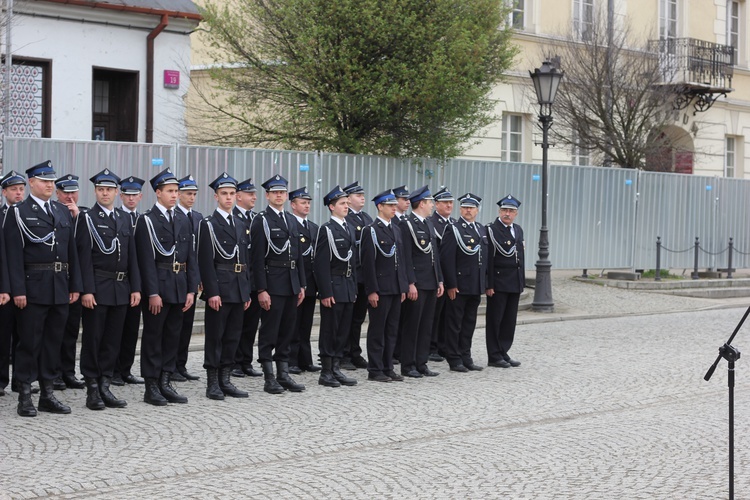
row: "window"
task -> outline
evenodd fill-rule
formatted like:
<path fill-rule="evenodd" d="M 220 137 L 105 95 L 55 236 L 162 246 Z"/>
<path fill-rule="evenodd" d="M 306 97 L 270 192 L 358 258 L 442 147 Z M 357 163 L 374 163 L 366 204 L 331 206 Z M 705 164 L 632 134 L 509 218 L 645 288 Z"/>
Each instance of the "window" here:
<path fill-rule="evenodd" d="M 524 29 L 524 6 L 525 0 L 509 0 L 508 3 L 512 11 L 509 14 L 508 22 L 512 28 L 519 29 Z"/>
<path fill-rule="evenodd" d="M 734 61 L 732 62 L 736 65 L 739 60 L 738 53 L 740 49 L 740 36 L 741 16 L 740 9 L 741 7 L 740 2 L 735 0 L 736 1 L 729 1 L 727 5 L 728 10 L 727 15 L 727 44 L 731 46 L 735 49 Z"/>
<path fill-rule="evenodd" d="M 590 152 L 588 148 L 584 147 L 581 142 L 579 137 L 575 129 L 572 133 L 572 164 L 580 166 L 586 166 L 591 164 L 590 156 Z"/>
<path fill-rule="evenodd" d="M 589 40 L 593 33 L 593 24 L 594 20 L 593 11 L 593 0 L 574 0 L 573 5 L 573 14 L 574 32 L 577 39 L 582 40 Z"/>
<path fill-rule="evenodd" d="M 725 156 L 725 162 L 724 175 L 729 178 L 735 177 L 736 163 L 736 142 L 734 137 L 726 137 Z"/>
<path fill-rule="evenodd" d="M 677 38 L 678 0 L 660 0 L 659 5 L 659 37 L 663 40 L 671 40 Z"/>
<path fill-rule="evenodd" d="M 523 121 L 521 115 L 504 114 L 502 118 L 502 144 L 501 161 L 518 162 L 524 161 L 522 159 L 523 135 L 522 131 Z"/>
<path fill-rule="evenodd" d="M 26 59 L 14 56 L 12 60 L 10 92 L 9 126 L 7 130 L 8 136 L 19 137 L 51 137 L 51 97 L 49 89 L 51 88 L 51 77 L 50 62 L 45 60 Z M 0 89 L 4 88 L 5 62 L 3 57 L 1 69 L 0 67 Z M 0 104 L 0 134 L 4 133 L 4 114 L 5 110 Z"/>

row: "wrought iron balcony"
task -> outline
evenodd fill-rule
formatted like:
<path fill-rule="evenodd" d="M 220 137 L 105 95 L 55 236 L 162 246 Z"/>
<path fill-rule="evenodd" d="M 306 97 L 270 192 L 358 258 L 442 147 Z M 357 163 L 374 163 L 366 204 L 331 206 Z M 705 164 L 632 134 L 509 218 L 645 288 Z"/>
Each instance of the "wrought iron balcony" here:
<path fill-rule="evenodd" d="M 678 109 L 685 109 L 696 97 L 695 112 L 708 110 L 719 97 L 732 91 L 731 85 L 735 58 L 735 48 L 728 45 L 722 45 L 692 38 L 682 38 L 678 39 L 650 40 L 649 48 L 657 57 L 663 84 L 673 86 L 677 95 L 674 106 Z"/>

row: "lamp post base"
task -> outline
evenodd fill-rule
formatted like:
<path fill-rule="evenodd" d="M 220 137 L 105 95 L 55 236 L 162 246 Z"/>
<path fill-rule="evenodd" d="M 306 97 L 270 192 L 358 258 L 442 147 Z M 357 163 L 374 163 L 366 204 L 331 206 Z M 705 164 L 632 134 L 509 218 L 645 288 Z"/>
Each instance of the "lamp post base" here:
<path fill-rule="evenodd" d="M 532 312 L 554 312 L 554 304 L 552 296 L 551 271 L 551 262 L 548 260 L 538 260 L 536 263 L 536 274 L 534 298 L 531 307 Z"/>

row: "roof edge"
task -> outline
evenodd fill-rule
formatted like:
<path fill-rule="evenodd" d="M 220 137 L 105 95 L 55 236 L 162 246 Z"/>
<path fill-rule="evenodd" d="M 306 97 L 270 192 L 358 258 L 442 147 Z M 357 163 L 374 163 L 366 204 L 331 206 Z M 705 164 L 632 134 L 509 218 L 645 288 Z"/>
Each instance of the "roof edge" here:
<path fill-rule="evenodd" d="M 194 20 L 199 22 L 203 20 L 202 16 L 199 13 L 166 10 L 162 9 L 156 9 L 144 7 L 139 7 L 98 2 L 89 0 L 41 0 L 49 3 L 66 4 L 74 6 L 94 8 L 99 8 L 108 10 L 123 11 L 127 12 L 158 16 L 164 16 Z"/>

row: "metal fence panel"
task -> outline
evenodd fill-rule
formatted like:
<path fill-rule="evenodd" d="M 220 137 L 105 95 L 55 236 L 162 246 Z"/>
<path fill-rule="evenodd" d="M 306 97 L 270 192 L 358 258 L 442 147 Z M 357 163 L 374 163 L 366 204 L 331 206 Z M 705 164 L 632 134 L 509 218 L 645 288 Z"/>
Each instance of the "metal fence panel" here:
<path fill-rule="evenodd" d="M 94 200 L 93 187 L 87 179 L 106 166 L 122 177 L 133 175 L 147 180 L 169 165 L 178 177 L 193 173 L 201 190 L 194 208 L 206 214 L 216 207 L 208 183 L 226 170 L 239 181 L 250 177 L 259 188 L 258 211 L 267 206 L 260 184 L 277 172 L 288 179 L 292 190 L 306 185 L 313 197 L 311 218 L 320 223 L 329 217 L 321 199 L 332 187 L 358 181 L 365 187 L 367 199 L 384 190 L 405 184 L 413 190 L 427 183 L 434 192 L 444 185 L 457 197 L 470 192 L 484 199 L 478 220 L 488 224 L 498 215 L 496 202 L 509 192 L 523 202 L 516 222 L 525 229 L 527 269 L 533 269 L 537 257 L 541 210 L 541 165 L 455 159 L 446 161 L 401 159 L 375 156 L 222 147 L 20 138 L 4 139 L 4 172 L 14 169 L 23 172 L 32 165 L 50 158 L 59 174 L 72 173 L 81 177 L 80 204 L 89 206 Z M 699 268 L 726 268 L 728 239 L 734 238 L 733 268 L 750 268 L 750 232 L 745 219 L 750 207 L 750 181 L 599 167 L 550 166 L 548 209 L 551 261 L 555 269 L 654 269 L 656 262 L 656 236 L 663 242 L 661 268 L 693 268 L 693 245 L 696 237 L 700 238 Z M 141 207 L 148 208 L 156 201 L 153 192 L 147 184 Z M 152 165 L 153 158 L 163 158 L 163 165 Z M 369 202 L 365 209 L 372 213 L 376 210 Z M 460 216 L 457 203 L 453 215 Z M 686 250 L 678 253 L 666 250 Z"/>

